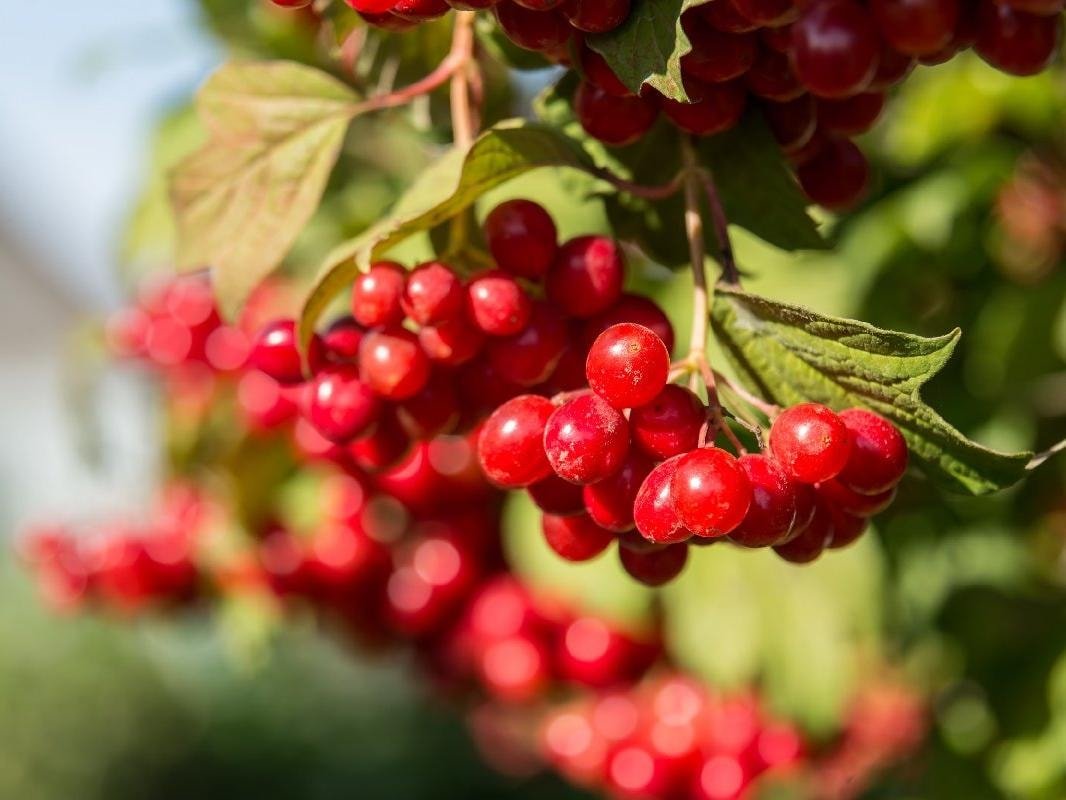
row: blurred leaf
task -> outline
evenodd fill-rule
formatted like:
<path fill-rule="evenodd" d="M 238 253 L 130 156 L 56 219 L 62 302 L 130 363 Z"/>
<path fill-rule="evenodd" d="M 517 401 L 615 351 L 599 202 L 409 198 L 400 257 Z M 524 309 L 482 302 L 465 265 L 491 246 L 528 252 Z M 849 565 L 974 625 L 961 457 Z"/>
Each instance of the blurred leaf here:
<path fill-rule="evenodd" d="M 178 269 L 213 268 L 216 293 L 223 309 L 232 315 L 251 290 L 281 261 L 316 208 L 341 147 L 348 122 L 358 109 L 355 93 L 334 78 L 309 67 L 287 62 L 235 62 L 222 66 L 200 90 L 196 107 L 211 136 L 206 146 L 180 164 L 172 178 L 171 195 L 178 227 Z"/>
<path fill-rule="evenodd" d="M 610 32 L 589 37 L 587 41 L 592 48 L 604 56 L 608 64 L 626 86 L 636 94 L 644 84 L 650 86 L 669 98 L 686 102 L 690 101 L 682 82 L 680 64 L 682 56 L 691 51 L 691 44 L 681 26 L 681 16 L 687 10 L 704 4 L 710 0 L 656 0 L 636 4 L 625 23 Z"/>
<path fill-rule="evenodd" d="M 487 191 L 529 171 L 546 167 L 564 167 L 589 171 L 593 164 L 576 144 L 552 128 L 519 120 L 508 120 L 483 133 L 468 150 L 454 148 L 446 153 L 414 182 L 389 214 L 361 235 L 338 246 L 327 257 L 305 302 L 300 321 L 302 341 L 308 339 L 319 317 L 336 295 L 376 259 L 414 234 L 430 230 L 453 217 L 474 203 Z"/>
<path fill-rule="evenodd" d="M 945 366 L 960 335 L 958 331 L 933 339 L 879 329 L 863 322 L 822 316 L 800 307 L 778 303 L 728 287 L 718 287 L 713 304 L 712 321 L 719 342 L 744 383 L 782 407 L 811 400 L 839 408 L 855 405 L 865 406 L 892 420 L 901 430 L 912 453 L 931 477 L 954 489 L 980 495 L 1010 486 L 1022 477 L 1032 453 L 999 453 L 966 438 L 919 398 L 920 387 Z"/>

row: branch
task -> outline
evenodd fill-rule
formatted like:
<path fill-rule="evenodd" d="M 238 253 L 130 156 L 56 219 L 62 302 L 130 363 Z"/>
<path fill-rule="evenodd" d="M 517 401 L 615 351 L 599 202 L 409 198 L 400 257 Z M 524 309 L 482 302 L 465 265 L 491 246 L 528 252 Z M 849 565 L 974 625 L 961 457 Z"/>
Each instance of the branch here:
<path fill-rule="evenodd" d="M 703 182 L 709 205 L 713 225 L 719 249 L 719 260 L 722 266 L 722 282 L 732 286 L 740 286 L 740 273 L 736 263 L 728 228 L 728 221 L 716 185 L 710 172 L 704 169 L 703 174 Z"/>
<path fill-rule="evenodd" d="M 1062 452 L 1066 452 L 1066 440 L 1063 440 L 1044 451 L 1035 455 L 1029 462 L 1026 467 L 1027 471 L 1035 469 L 1057 454 Z"/>
<path fill-rule="evenodd" d="M 465 149 L 473 143 L 478 126 L 477 116 L 471 101 L 471 85 L 469 72 L 473 62 L 475 13 L 471 11 L 461 11 L 456 14 L 451 51 L 456 54 L 461 60 L 451 77 L 450 98 L 454 145 Z"/>

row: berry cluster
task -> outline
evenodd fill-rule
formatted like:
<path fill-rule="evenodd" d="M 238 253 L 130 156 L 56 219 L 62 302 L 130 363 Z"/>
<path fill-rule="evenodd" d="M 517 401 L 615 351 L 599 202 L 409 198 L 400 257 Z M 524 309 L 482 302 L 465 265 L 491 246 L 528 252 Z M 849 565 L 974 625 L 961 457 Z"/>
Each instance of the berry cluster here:
<path fill-rule="evenodd" d="M 482 467 L 491 481 L 504 488 L 525 488 L 543 513 L 543 531 L 549 545 L 563 558 L 580 562 L 597 556 L 617 539 L 622 566 L 635 578 L 653 586 L 669 581 L 685 567 L 688 543 L 707 543 L 724 538 L 743 547 L 773 547 L 781 557 L 794 562 L 814 561 L 826 547 L 841 548 L 855 541 L 865 529 L 867 519 L 890 505 L 907 465 L 906 443 L 894 425 L 871 411 L 855 408 L 836 414 L 826 407 L 808 402 L 785 410 L 774 420 L 768 453 L 734 455 L 712 444 L 701 446 L 707 430 L 708 410 L 695 392 L 668 382 L 671 361 L 662 339 L 646 326 L 622 322 L 607 329 L 591 344 L 585 370 L 591 391 L 577 392 L 557 403 L 536 395 L 522 395 L 505 403 L 484 423 L 477 446 Z"/>
<path fill-rule="evenodd" d="M 714 0 L 686 11 L 681 22 L 693 48 L 680 62 L 690 104 L 678 103 L 647 89 L 636 97 L 622 84 L 601 56 L 583 46 L 579 62 L 584 78 L 575 101 L 576 112 L 588 134 L 614 146 L 637 141 L 662 113 L 676 126 L 695 135 L 712 135 L 735 126 L 749 103 L 758 106 L 795 171 L 802 188 L 812 201 L 832 209 L 846 208 L 861 199 L 869 180 L 868 163 L 851 138 L 872 128 L 883 108 L 887 91 L 907 76 L 916 64 L 939 64 L 972 47 L 990 66 L 1014 75 L 1031 75 L 1046 69 L 1059 46 L 1063 0 L 869 0 Z"/>

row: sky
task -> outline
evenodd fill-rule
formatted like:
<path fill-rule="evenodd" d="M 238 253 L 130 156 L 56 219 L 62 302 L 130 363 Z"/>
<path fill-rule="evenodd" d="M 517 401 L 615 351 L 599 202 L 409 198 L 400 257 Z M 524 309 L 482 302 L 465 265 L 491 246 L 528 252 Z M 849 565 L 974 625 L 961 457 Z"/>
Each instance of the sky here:
<path fill-rule="evenodd" d="M 108 0 L 99 4 L 0 2 L 0 28 L 4 33 L 0 56 L 0 220 L 51 274 L 49 278 L 87 309 L 114 305 L 119 298 L 113 256 L 124 217 L 134 199 L 145 162 L 147 141 L 156 118 L 171 105 L 188 96 L 221 57 L 196 27 L 194 4 L 184 0 Z"/>

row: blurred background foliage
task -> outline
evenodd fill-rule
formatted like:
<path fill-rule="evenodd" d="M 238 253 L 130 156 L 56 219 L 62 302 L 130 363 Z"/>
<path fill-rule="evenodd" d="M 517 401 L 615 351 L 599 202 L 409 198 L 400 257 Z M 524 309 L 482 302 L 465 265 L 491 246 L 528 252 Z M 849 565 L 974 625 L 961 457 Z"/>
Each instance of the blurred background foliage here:
<path fill-rule="evenodd" d="M 833 733 L 849 693 L 887 663 L 930 696 L 935 726 L 915 769 L 887 777 L 870 798 L 1066 798 L 1066 459 L 1059 458 L 1022 485 L 991 498 L 945 497 L 918 478 L 908 480 L 891 510 L 878 519 L 878 533 L 810 568 L 794 568 L 760 553 L 701 547 L 683 577 L 660 595 L 638 587 L 609 561 L 576 567 L 547 556 L 530 507 L 518 500 L 507 511 L 507 552 L 525 578 L 633 625 L 665 608 L 669 649 L 680 664 L 718 686 L 761 682 L 774 706 L 822 736 Z M 138 621 L 51 618 L 36 606 L 24 577 L 8 562 L 0 602 L 0 798 L 297 797 L 566 797 L 571 790 L 547 778 L 518 781 L 498 777 L 479 762 L 458 718 L 436 705 L 402 661 L 360 659 L 299 621 L 275 631 L 255 660 L 233 658 L 226 631 L 255 628 L 254 615 L 221 625 L 204 619 Z M 935 336 L 958 326 L 965 332 L 954 360 L 926 389 L 926 399 L 964 432 L 1000 449 L 1042 448 L 1066 436 L 1066 83 L 1061 69 L 1027 80 L 1010 79 L 967 57 L 912 75 L 866 142 L 880 181 L 865 206 L 845 218 L 823 220 L 835 247 L 824 253 L 788 255 L 736 230 L 738 255 L 751 291 L 887 327 Z M 431 104 L 356 122 L 322 206 L 284 266 L 287 273 L 305 281 L 326 249 L 371 224 L 440 149 L 439 112 Z M 323 33 L 261 2 L 201 0 L 204 26 L 240 56 L 293 58 L 331 69 L 346 23 Z M 153 146 L 153 165 L 120 250 L 128 284 L 166 262 L 174 240 L 165 195 L 165 173 L 202 135 L 186 105 L 161 120 Z M 534 195 L 556 215 L 563 236 L 606 229 L 605 214 L 589 180 L 544 170 L 495 190 L 478 205 L 480 215 L 505 196 Z M 374 45 L 372 73 L 404 65 L 389 79 L 402 82 L 434 65 L 447 41 L 438 24 Z M 632 283 L 663 301 L 685 341 L 688 281 L 638 259 Z M 502 71 L 490 80 L 489 120 L 521 111 L 551 73 L 526 73 L 509 87 Z M 405 258 L 429 253 L 429 236 L 404 244 Z"/>

